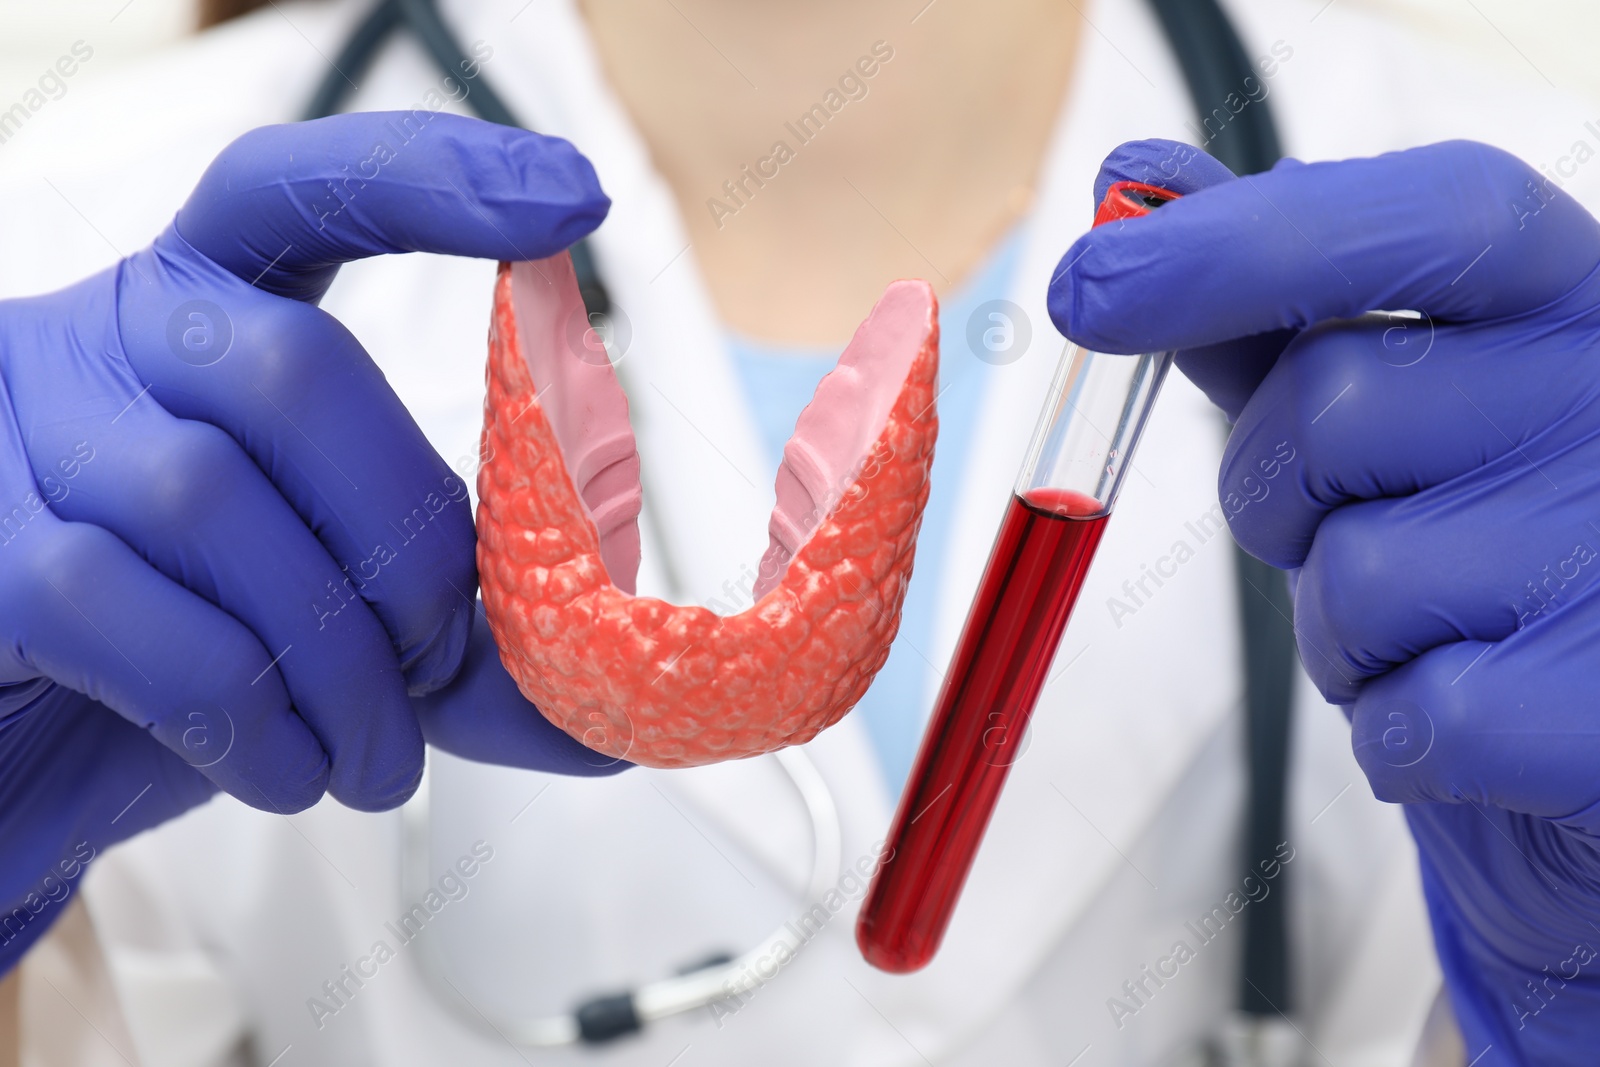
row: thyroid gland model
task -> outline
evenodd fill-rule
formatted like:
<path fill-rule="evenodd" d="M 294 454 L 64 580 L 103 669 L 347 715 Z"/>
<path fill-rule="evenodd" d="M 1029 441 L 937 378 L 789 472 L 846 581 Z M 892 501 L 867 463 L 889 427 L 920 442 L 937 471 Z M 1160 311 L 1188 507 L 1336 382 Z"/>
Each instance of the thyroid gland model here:
<path fill-rule="evenodd" d="M 623 389 L 590 330 L 575 344 L 570 324 L 588 325 L 570 261 L 565 253 L 545 260 L 501 265 L 495 287 L 477 517 L 478 559 L 485 609 L 504 664 L 528 700 L 571 737 L 607 755 L 654 767 L 687 767 L 756 755 L 810 740 L 856 705 L 890 652 L 911 572 L 936 438 L 937 302 L 925 281 L 899 281 L 890 285 L 804 410 L 785 449 L 752 607 L 732 616 L 634 594 L 641 549 L 638 521 L 642 503 L 639 459 Z"/>

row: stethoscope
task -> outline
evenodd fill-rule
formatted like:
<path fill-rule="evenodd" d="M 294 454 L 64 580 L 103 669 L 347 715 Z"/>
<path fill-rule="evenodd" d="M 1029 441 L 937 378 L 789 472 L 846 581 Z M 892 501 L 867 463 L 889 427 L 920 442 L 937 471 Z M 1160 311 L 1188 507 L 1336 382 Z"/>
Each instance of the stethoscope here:
<path fill-rule="evenodd" d="M 733 958 L 721 952 L 674 975 L 633 989 L 588 998 L 567 1014 L 545 1017 L 496 1017 L 486 1014 L 449 981 L 432 939 L 420 939 L 417 960 L 430 991 L 468 1025 L 523 1046 L 598 1045 L 637 1031 L 648 1023 L 727 1000 L 762 960 L 798 952 L 802 940 L 788 921 L 749 950 Z M 1293 637 L 1286 623 L 1290 610 L 1282 575 L 1238 551 L 1239 600 L 1245 633 L 1250 802 L 1247 806 L 1247 857 L 1269 856 L 1282 835 L 1287 754 L 1289 692 L 1293 674 Z M 302 116 L 312 120 L 336 113 L 396 31 L 412 34 L 441 73 L 454 77 L 472 63 L 432 0 L 380 0 L 351 34 Z M 1215 0 L 1148 0 L 1179 62 L 1198 114 L 1206 116 L 1257 75 L 1241 40 Z M 1288 1010 L 1286 934 L 1282 892 L 1273 894 L 1274 909 L 1259 907 L 1247 913 L 1240 1009 L 1248 1015 L 1263 1016 Z M 812 860 L 805 901 L 819 900 L 840 878 L 842 834 L 837 806 L 822 775 L 801 748 L 790 748 L 774 754 L 811 820 Z M 1239 111 L 1204 148 L 1240 174 L 1269 168 L 1280 155 L 1274 123 L 1264 98 Z M 427 777 L 403 812 L 402 881 L 407 899 L 421 899 L 429 887 L 430 791 Z M 612 303 L 587 241 L 571 248 L 575 274 L 592 322 L 608 314 Z M 523 126 L 480 72 L 466 103 L 479 118 L 506 125 Z"/>

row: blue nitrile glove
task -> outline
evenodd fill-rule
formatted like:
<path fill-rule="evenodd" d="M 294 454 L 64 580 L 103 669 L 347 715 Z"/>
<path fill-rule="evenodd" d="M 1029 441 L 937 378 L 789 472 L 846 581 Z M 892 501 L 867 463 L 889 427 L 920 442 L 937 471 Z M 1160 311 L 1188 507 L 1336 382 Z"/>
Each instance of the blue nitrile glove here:
<path fill-rule="evenodd" d="M 1281 568 L 1299 568 L 1295 623 L 1303 662 L 1323 693 L 1352 714 L 1354 750 L 1378 797 L 1403 804 L 1420 849 L 1425 891 L 1453 1006 L 1476 1065 L 1593 1063 L 1600 1042 L 1600 517 L 1600 223 L 1528 165 L 1492 147 L 1456 141 L 1370 159 L 1307 165 L 1287 161 L 1265 175 L 1221 182 L 1119 227 L 1103 226 L 1074 245 L 1049 296 L 1053 319 L 1076 342 L 1115 352 L 1188 348 L 1180 365 L 1237 418 L 1223 461 L 1219 489 L 1235 536 L 1248 551 Z M 1149 159 L 1172 146 L 1144 144 L 1125 154 Z M 1368 311 L 1413 308 L 1422 318 Z"/>
<path fill-rule="evenodd" d="M 472 631 L 459 675 L 448 687 L 412 700 L 423 732 L 429 744 L 466 759 L 575 776 L 595 776 L 619 772 L 634 765 L 597 752 L 575 741 L 551 723 L 521 695 L 516 683 L 503 666 L 481 599 L 476 604 Z"/>
<path fill-rule="evenodd" d="M 474 528 L 465 486 L 435 453 L 355 337 L 315 305 L 343 261 L 411 249 L 512 260 L 550 256 L 594 228 L 609 208 L 590 166 L 568 143 L 452 115 L 355 115 L 252 131 L 224 151 L 155 245 L 103 273 L 51 295 L 0 302 L 0 973 L 54 920 L 87 858 L 224 790 L 265 811 L 299 812 L 327 792 L 354 809 L 387 809 L 407 799 L 420 780 L 425 736 L 464 754 L 548 770 L 602 773 L 610 766 L 552 726 L 519 696 L 474 620 Z M 483 701 L 481 732 L 462 710 Z"/>

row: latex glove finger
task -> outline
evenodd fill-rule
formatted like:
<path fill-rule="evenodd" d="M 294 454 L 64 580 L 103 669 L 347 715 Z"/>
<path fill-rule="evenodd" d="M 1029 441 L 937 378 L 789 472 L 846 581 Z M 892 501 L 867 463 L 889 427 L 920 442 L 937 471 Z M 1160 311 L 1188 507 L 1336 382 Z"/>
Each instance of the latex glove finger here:
<path fill-rule="evenodd" d="M 1236 419 L 1249 397 L 1297 330 L 1286 329 L 1178 351 L 1176 365 L 1231 419 Z M 1123 143 L 1104 160 L 1094 185 L 1094 205 L 1097 209 L 1112 182 L 1135 181 L 1187 195 L 1237 179 L 1227 167 L 1199 149 L 1183 143 L 1159 138 Z M 1066 268 L 1075 262 L 1071 257 L 1095 255 L 1095 236 L 1126 223 L 1098 228 L 1063 258 L 1053 277 L 1050 298 L 1053 307 L 1057 289 L 1068 284 Z"/>
<path fill-rule="evenodd" d="M 1511 454 L 1451 483 L 1411 495 L 1343 506 L 1322 521 L 1299 579 L 1294 618 L 1304 664 L 1326 699 L 1339 704 L 1351 703 L 1365 678 L 1381 674 L 1431 648 L 1464 640 L 1499 641 L 1537 620 L 1548 618 L 1588 587 L 1596 574 L 1600 530 L 1575 513 L 1551 487 L 1553 481 L 1575 497 L 1592 499 L 1600 494 L 1600 475 L 1589 456 L 1569 454 L 1541 458 L 1536 469 L 1521 455 Z"/>
<path fill-rule="evenodd" d="M 1528 470 L 1585 443 L 1600 423 L 1589 388 L 1573 388 L 1552 403 L 1551 381 L 1587 382 L 1591 342 L 1580 334 L 1554 342 L 1554 330 L 1570 316 L 1587 315 L 1595 300 L 1589 284 L 1544 309 L 1546 344 L 1533 344 L 1521 320 L 1458 327 L 1378 316 L 1325 324 L 1304 333 L 1286 350 L 1253 395 L 1230 436 L 1219 475 L 1219 494 L 1236 538 L 1247 551 L 1282 569 L 1301 565 L 1327 512 L 1351 501 L 1402 496 L 1447 483 L 1496 462 L 1511 470 Z M 1293 454 L 1293 476 L 1266 481 L 1259 476 L 1263 457 Z M 1398 329 L 1413 338 L 1398 347 L 1392 341 Z"/>
<path fill-rule="evenodd" d="M 1567 293 L 1600 264 L 1600 226 L 1581 206 L 1516 157 L 1482 144 L 1458 140 L 1367 159 L 1308 164 L 1285 161 L 1269 172 L 1214 186 L 1167 205 L 1136 224 L 1098 229 L 1078 240 L 1066 255 L 1071 264 L 1051 288 L 1051 317 L 1067 337 L 1094 350 L 1129 353 L 1188 348 L 1380 309 L 1420 309 L 1436 321 L 1489 319 L 1536 308 Z"/>
<path fill-rule="evenodd" d="M 422 694 L 447 683 L 459 667 L 470 623 L 464 606 L 475 591 L 474 532 L 467 487 L 434 451 L 375 363 L 340 322 L 311 305 L 261 292 L 189 250 L 171 231 L 152 250 L 137 257 L 140 270 L 124 273 L 118 318 L 127 359 L 159 404 L 178 415 L 218 425 L 240 443 L 343 569 L 299 608 L 310 618 L 315 603 L 334 611 L 342 601 L 359 597 L 371 605 L 393 641 L 411 693 Z"/>
<path fill-rule="evenodd" d="M 18 625 L 17 637 L 0 654 L 0 668 L 7 681 L 41 675 L 110 707 L 236 797 L 263 810 L 291 812 L 307 808 L 322 796 L 329 778 L 329 759 L 315 735 L 290 709 L 288 696 L 277 674 L 267 669 L 272 657 L 249 630 L 226 613 L 156 572 L 111 533 L 90 524 L 61 522 L 44 511 L 5 547 L 16 561 L 0 573 L 0 606 Z"/>
<path fill-rule="evenodd" d="M 1111 185 L 1122 180 L 1139 182 L 1185 196 L 1219 185 L 1237 180 L 1232 171 L 1204 151 L 1186 143 L 1158 138 L 1125 142 L 1109 153 L 1102 163 L 1094 183 L 1090 213 L 1098 209 Z M 1111 223 L 1112 228 L 1119 228 L 1121 223 Z M 1070 262 L 1065 256 L 1062 264 Z"/>
<path fill-rule="evenodd" d="M 315 734 L 332 764 L 327 789 L 338 801 L 360 810 L 384 810 L 405 801 L 421 779 L 423 744 L 388 634 L 308 527 L 229 436 L 209 424 L 177 419 L 150 402 L 131 406 L 114 426 L 63 425 L 69 436 L 97 433 L 102 445 L 75 481 L 74 491 L 53 506 L 61 517 L 95 523 L 115 533 L 160 571 L 244 623 L 270 653 L 271 666 L 252 660 L 253 671 L 281 675 L 294 710 Z"/>
<path fill-rule="evenodd" d="M 502 662 L 480 602 L 473 613 L 473 631 L 460 675 L 445 689 L 414 701 L 419 722 L 428 743 L 465 759 L 582 777 L 615 774 L 633 765 L 585 747 L 552 723 L 521 694 Z"/>
<path fill-rule="evenodd" d="M 1550 819 L 1600 839 L 1600 780 L 1592 772 L 1600 762 L 1600 720 L 1587 712 L 1593 687 L 1592 651 L 1600 637 L 1600 601 L 1590 593 L 1561 612 L 1561 625 L 1534 624 L 1497 643 L 1463 642 L 1440 646 L 1364 686 L 1352 709 L 1354 752 L 1378 799 L 1394 802 L 1473 803 Z"/>
<path fill-rule="evenodd" d="M 212 162 L 173 225 L 199 253 L 263 290 L 304 300 L 320 299 L 342 262 L 388 253 L 422 251 L 513 261 L 542 259 L 569 246 L 597 227 L 610 206 L 589 163 L 566 141 L 484 121 L 435 112 L 357 113 L 253 130 L 233 142 Z"/>

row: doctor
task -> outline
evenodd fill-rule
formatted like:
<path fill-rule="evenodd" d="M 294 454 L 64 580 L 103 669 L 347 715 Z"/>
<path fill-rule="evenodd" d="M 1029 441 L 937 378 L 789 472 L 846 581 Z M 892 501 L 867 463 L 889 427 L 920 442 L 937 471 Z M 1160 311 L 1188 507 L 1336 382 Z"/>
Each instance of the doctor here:
<path fill-rule="evenodd" d="M 186 187 L 201 185 L 174 229 L 110 278 L 31 304 L 17 351 L 81 351 L 81 419 L 178 419 L 215 454 L 218 489 L 256 479 L 245 508 L 213 508 L 147 450 L 105 450 L 53 423 L 61 375 L 7 368 L 23 451 L 56 520 L 125 528 L 108 571 L 63 568 L 109 611 L 137 599 L 193 597 L 187 630 L 94 632 L 97 602 L 49 617 L 63 658 L 8 678 L 21 711 L 52 677 L 75 719 L 24 714 L 8 726 L 7 790 L 48 789 L 5 805 L 7 838 L 34 844 L 32 871 L 7 866 L 9 900 L 48 878 L 76 883 L 86 855 L 203 800 L 210 788 L 168 751 L 254 806 L 212 801 L 97 858 L 83 889 L 134 1038 L 149 1063 L 224 1063 L 245 1042 L 262 1063 L 586 1062 L 589 1052 L 523 1053 L 484 1020 L 545 1014 L 750 942 L 803 902 L 808 824 L 772 761 L 588 780 L 542 772 L 591 770 L 514 697 L 449 579 L 470 536 L 456 489 L 473 476 L 490 262 L 419 255 L 334 263 L 404 248 L 513 259 L 545 254 L 593 228 L 606 206 L 584 161 L 553 142 L 439 118 L 350 202 L 360 244 L 303 247 L 324 231 L 249 197 L 286 179 L 320 182 L 369 157 L 364 119 L 251 136 L 201 179 L 209 160 L 247 128 L 291 118 L 361 5 L 277 4 L 34 115 L 7 143 L 5 293 L 23 296 L 68 284 L 162 232 Z M 874 855 L 1060 348 L 1049 340 L 1044 285 L 1085 220 L 1099 160 L 1119 142 L 1156 133 L 1203 141 L 1156 26 L 1140 4 L 961 6 L 923 8 L 460 3 L 445 9 L 482 68 L 449 82 L 399 48 L 363 82 L 356 106 L 436 111 L 488 76 L 522 115 L 583 151 L 612 205 L 592 239 L 619 310 L 613 346 L 634 409 L 650 510 L 642 590 L 734 611 L 759 554 L 777 446 L 837 348 L 889 278 L 929 276 L 945 299 L 943 439 L 905 627 L 887 669 L 859 711 L 808 747 L 841 808 L 847 864 Z M 796 959 L 728 1002 L 603 1052 L 614 1063 L 1164 1063 L 1194 1052 L 1236 1002 L 1237 915 L 1281 879 L 1295 903 L 1295 1026 L 1329 1063 L 1406 1063 L 1439 984 L 1399 811 L 1371 800 L 1342 721 L 1305 680 L 1298 707 L 1295 789 L 1281 866 L 1265 881 L 1237 865 L 1239 651 L 1230 566 L 1214 492 L 1225 432 L 1204 394 L 1175 379 L 1158 411 L 1003 803 L 942 954 L 924 973 L 896 979 L 867 970 L 850 940 L 856 882 Z M 1469 133 L 1539 161 L 1569 154 L 1583 122 L 1363 15 L 1263 3 L 1237 11 L 1262 75 L 1246 95 L 1271 93 L 1297 155 L 1340 158 Z M 239 618 L 354 560 L 355 531 L 439 487 L 438 539 L 333 618 L 343 644 L 294 640 L 305 619 Z M 241 361 L 234 392 L 211 397 L 149 368 L 189 347 L 165 334 L 178 296 L 223 307 L 249 287 L 249 303 L 290 341 Z M 230 716 L 139 706 L 116 644 L 170 642 L 163 679 Z M 422 738 L 434 741 L 423 848 L 406 848 L 400 816 L 357 813 L 398 803 L 415 787 Z M 75 687 L 153 729 L 157 744 L 69 694 Z M 150 773 L 95 746 L 114 737 L 172 773 Z M 122 316 L 126 365 L 93 360 Z M 1180 344 L 1225 342 L 1243 332 L 1207 327 L 1172 333 Z M 36 813 L 65 811 L 85 819 L 83 837 Z M 244 705 L 198 690 L 228 684 Z M 399 877 L 421 855 L 421 888 Z M 251 376 L 278 372 L 286 397 Z"/>

